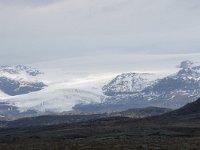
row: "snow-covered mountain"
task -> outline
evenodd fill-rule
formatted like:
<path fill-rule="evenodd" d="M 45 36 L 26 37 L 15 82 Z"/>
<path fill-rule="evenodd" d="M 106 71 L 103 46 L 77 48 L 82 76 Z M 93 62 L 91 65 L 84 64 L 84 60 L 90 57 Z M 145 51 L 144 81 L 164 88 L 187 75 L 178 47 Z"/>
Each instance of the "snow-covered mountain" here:
<path fill-rule="evenodd" d="M 9 71 L 6 69 L 3 70 L 0 78 L 4 79 L 0 85 L 0 105 L 3 109 L 0 113 L 2 115 L 11 117 L 13 115 L 16 117 L 29 116 L 33 113 L 32 115 L 36 115 L 52 113 L 59 113 L 67 111 L 71 111 L 75 105 L 80 104 L 100 103 L 104 100 L 106 96 L 102 92 L 102 86 L 109 80 L 113 77 L 113 75 L 101 74 L 76 73 L 68 72 L 66 70 L 54 68 L 46 70 L 42 73 L 36 69 L 34 75 L 27 73 L 25 69 L 21 70 L 15 71 L 15 67 L 9 67 Z M 27 67 L 22 67 L 25 68 L 31 68 Z"/>
<path fill-rule="evenodd" d="M 179 66 L 180 70 L 176 73 L 164 77 L 150 78 L 154 80 L 149 80 L 149 74 L 142 74 L 137 74 L 131 73 L 119 75 L 106 85 L 103 88 L 104 93 L 108 96 L 105 102 L 100 104 L 84 105 L 77 105 L 75 108 L 78 110 L 87 110 L 94 111 L 93 107 L 97 111 L 112 111 L 128 109 L 128 108 L 141 107 L 154 106 L 161 107 L 178 108 L 184 105 L 197 99 L 200 95 L 200 65 L 189 61 L 183 61 Z"/>
<path fill-rule="evenodd" d="M 154 84 L 144 89 L 143 92 L 147 92 L 159 94 L 163 94 L 170 93 L 174 91 L 182 91 L 192 93 L 200 88 L 200 66 L 187 66 L 189 67 L 184 67 L 179 70 L 178 73 L 166 77 L 156 81 Z"/>
<path fill-rule="evenodd" d="M 1 92 L 2 92 L 8 95 L 13 96 L 17 95 L 26 94 L 31 92 L 38 91 L 42 89 L 46 86 L 44 83 L 40 82 L 29 82 L 21 80 L 16 80 L 10 79 L 6 77 L 0 77 L 0 88 Z"/>
<path fill-rule="evenodd" d="M 130 108 L 134 108 L 152 106 L 175 108 L 180 107 L 191 101 L 196 100 L 200 93 L 200 65 L 188 61 L 184 61 L 178 66 L 179 68 L 177 72 L 170 75 L 166 75 L 162 73 L 124 73 L 119 75 L 111 74 L 70 73 L 62 69 L 44 70 L 43 73 L 38 70 L 23 66 L 6 67 L 2 67 L 0 77 L 0 104 L 2 104 L 2 108 L 9 108 L 9 111 L 14 111 L 14 114 L 19 113 L 25 115 L 27 111 L 29 116 L 31 111 L 33 114 L 58 113 L 68 111 L 109 111 L 124 110 Z M 9 112 L 7 111 L 3 111 L 7 113 L 0 112 L 2 116 Z"/>
<path fill-rule="evenodd" d="M 127 94 L 140 92 L 144 89 L 149 86 L 158 78 L 156 75 L 157 74 L 143 73 L 124 73 L 120 75 L 119 75 L 116 77 L 106 85 L 103 87 L 103 91 L 105 94 L 106 95 L 111 96 L 123 94 Z"/>
<path fill-rule="evenodd" d="M 36 76 L 41 74 L 43 73 L 38 70 L 27 66 L 21 65 L 18 65 L 14 66 L 1 66 L 0 69 L 0 74 L 3 75 L 11 75 L 9 76 L 15 75 L 16 78 L 16 75 L 21 75 L 21 76 L 26 74 L 30 76 Z"/>
<path fill-rule="evenodd" d="M 30 67 L 25 66 L 21 65 L 16 65 L 18 66 L 1 66 L 0 69 L 0 87 L 1 97 L 6 96 L 12 96 L 30 93 L 31 92 L 42 90 L 46 85 L 44 83 L 37 80 L 36 77 L 37 76 L 43 73 L 39 71 Z"/>

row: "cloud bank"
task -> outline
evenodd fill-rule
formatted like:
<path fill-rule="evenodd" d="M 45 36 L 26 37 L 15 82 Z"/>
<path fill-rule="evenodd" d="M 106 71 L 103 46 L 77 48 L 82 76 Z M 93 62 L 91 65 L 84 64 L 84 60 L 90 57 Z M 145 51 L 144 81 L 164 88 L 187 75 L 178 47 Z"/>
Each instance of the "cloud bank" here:
<path fill-rule="evenodd" d="M 104 54 L 111 57 L 113 53 L 118 54 L 144 54 L 195 53 L 199 52 L 200 45 L 199 41 L 200 37 L 200 20 L 198 19 L 200 14 L 200 0 L 150 0 L 59 0 L 0 0 L 0 50 L 0 63 L 4 64 L 8 63 L 33 62 L 55 59 L 78 57 L 86 56 L 95 57 L 99 54 Z"/>

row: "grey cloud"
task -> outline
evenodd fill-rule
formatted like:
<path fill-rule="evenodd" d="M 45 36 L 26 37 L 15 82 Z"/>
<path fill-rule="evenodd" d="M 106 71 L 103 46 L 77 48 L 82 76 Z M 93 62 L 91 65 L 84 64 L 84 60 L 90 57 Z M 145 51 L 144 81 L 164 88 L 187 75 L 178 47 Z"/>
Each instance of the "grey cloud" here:
<path fill-rule="evenodd" d="M 0 0 L 0 4 L 8 5 L 23 6 L 41 6 L 50 4 L 55 3 L 63 0 Z"/>
<path fill-rule="evenodd" d="M 0 63 L 16 62 L 39 61 L 49 59 L 53 59 L 79 57 L 90 55 L 94 57 L 100 52 L 111 57 L 113 53 L 122 54 L 152 53 L 156 54 L 179 53 L 195 53 L 199 52 L 200 46 L 199 42 L 200 36 L 200 23 L 199 19 L 200 11 L 200 0 L 110 0 L 0 0 L 0 20 L 2 20 L 0 24 Z M 39 9 L 26 9 L 28 6 L 43 6 Z M 51 7 L 42 7 L 52 3 Z M 15 4 L 15 8 L 9 6 Z"/>

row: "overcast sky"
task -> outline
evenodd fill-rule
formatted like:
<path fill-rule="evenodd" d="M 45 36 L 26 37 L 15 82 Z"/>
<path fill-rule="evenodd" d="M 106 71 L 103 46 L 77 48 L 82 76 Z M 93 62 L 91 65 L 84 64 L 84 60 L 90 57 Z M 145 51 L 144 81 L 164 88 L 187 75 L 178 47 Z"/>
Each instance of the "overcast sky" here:
<path fill-rule="evenodd" d="M 58 59 L 79 57 L 95 57 L 101 55 L 109 56 L 115 59 L 114 53 L 118 55 L 151 54 L 187 54 L 200 52 L 200 18 L 200 0 L 0 0 L 0 64 L 29 63 Z"/>

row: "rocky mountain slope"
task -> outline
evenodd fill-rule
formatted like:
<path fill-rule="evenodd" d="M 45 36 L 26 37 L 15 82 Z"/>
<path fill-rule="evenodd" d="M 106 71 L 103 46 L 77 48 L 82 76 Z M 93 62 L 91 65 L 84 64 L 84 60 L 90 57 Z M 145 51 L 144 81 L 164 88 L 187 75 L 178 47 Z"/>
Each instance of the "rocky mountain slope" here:
<path fill-rule="evenodd" d="M 30 67 L 19 65 L 16 66 L 1 66 L 0 69 L 0 91 L 4 94 L 9 95 L 7 96 L 12 96 L 30 93 L 30 92 L 39 91 L 45 87 L 46 85 L 42 82 L 40 82 L 36 80 L 33 78 L 43 73 L 38 70 L 34 69 L 33 69 Z"/>
<path fill-rule="evenodd" d="M 173 109 L 182 107 L 186 104 L 195 100 L 200 96 L 200 65 L 194 63 L 189 61 L 183 61 L 179 66 L 179 71 L 171 75 L 158 79 L 154 78 L 154 80 L 147 80 L 149 74 L 145 74 L 146 79 L 142 74 L 123 74 L 118 76 L 109 83 L 103 87 L 104 94 L 108 96 L 105 102 L 100 104 L 78 105 L 74 107 L 77 110 L 87 110 L 108 111 L 114 111 L 118 110 L 119 111 L 124 110 L 129 108 L 146 107 L 152 106 L 169 108 L 173 108 Z M 135 83 L 136 80 L 139 83 Z M 142 85 L 144 86 L 137 86 Z"/>
<path fill-rule="evenodd" d="M 124 73 L 120 75 L 119 75 L 116 77 L 106 85 L 103 87 L 103 91 L 107 96 L 111 96 L 123 94 L 127 94 L 140 92 L 147 87 L 151 85 L 156 78 L 155 74 L 145 73 Z"/>

